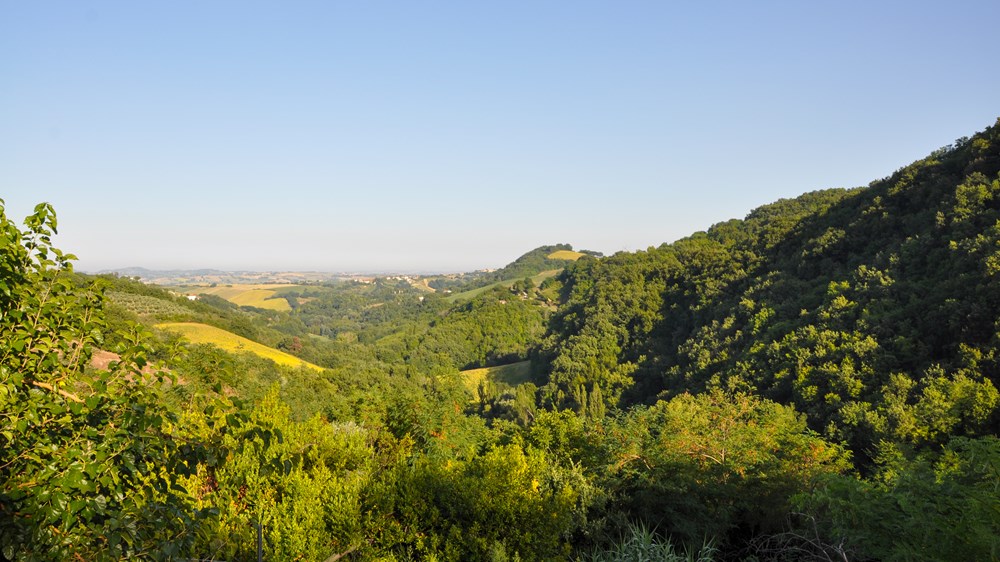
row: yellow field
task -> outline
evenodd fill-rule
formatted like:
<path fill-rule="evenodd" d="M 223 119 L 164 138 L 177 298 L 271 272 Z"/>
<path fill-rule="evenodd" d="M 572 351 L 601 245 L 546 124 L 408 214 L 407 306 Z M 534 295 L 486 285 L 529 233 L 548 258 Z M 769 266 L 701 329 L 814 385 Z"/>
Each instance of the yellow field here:
<path fill-rule="evenodd" d="M 295 286 L 291 284 L 237 284 L 228 286 L 206 287 L 193 287 L 186 289 L 192 294 L 209 294 L 218 296 L 240 306 L 251 306 L 264 309 L 280 311 L 288 311 L 292 309 L 284 298 L 275 298 L 276 289 Z"/>
<path fill-rule="evenodd" d="M 191 343 L 205 343 L 214 345 L 226 351 L 233 352 L 246 351 L 274 361 L 281 365 L 296 367 L 304 366 L 320 371 L 324 369 L 312 363 L 307 362 L 287 353 L 274 349 L 224 330 L 201 323 L 185 322 L 183 323 L 166 323 L 156 324 L 154 327 L 178 333 Z"/>
<path fill-rule="evenodd" d="M 557 250 L 546 257 L 549 259 L 557 259 L 564 260 L 575 261 L 586 255 L 582 253 L 573 251 L 565 250 Z"/>
<path fill-rule="evenodd" d="M 478 395 L 479 384 L 484 380 L 488 380 L 505 383 L 511 386 L 516 386 L 529 380 L 530 374 L 530 361 L 524 361 L 506 365 L 461 371 L 461 373 L 464 377 L 466 385 L 474 394 Z"/>
<path fill-rule="evenodd" d="M 288 311 L 292 309 L 284 298 L 273 298 L 276 292 L 272 289 L 252 289 L 241 293 L 231 298 L 227 299 L 236 304 L 242 306 L 251 306 L 264 309 L 283 311 Z"/>

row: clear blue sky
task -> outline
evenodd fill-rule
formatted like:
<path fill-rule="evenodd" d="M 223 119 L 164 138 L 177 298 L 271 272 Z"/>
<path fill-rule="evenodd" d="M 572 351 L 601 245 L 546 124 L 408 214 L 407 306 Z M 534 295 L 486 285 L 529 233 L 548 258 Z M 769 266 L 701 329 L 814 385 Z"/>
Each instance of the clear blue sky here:
<path fill-rule="evenodd" d="M 958 138 L 990 126 L 1000 114 L 1000 1 L 705 2 L 251 1 L 0 1 L 0 191 L 9 215 L 21 219 L 39 200 L 52 202 L 61 220 L 57 246 L 79 255 L 78 269 L 93 270 L 134 265 L 157 268 L 441 271 L 501 266 L 537 245 L 563 242 L 607 253 L 651 247 L 745 214 L 758 205 L 820 188 L 864 185 Z"/>

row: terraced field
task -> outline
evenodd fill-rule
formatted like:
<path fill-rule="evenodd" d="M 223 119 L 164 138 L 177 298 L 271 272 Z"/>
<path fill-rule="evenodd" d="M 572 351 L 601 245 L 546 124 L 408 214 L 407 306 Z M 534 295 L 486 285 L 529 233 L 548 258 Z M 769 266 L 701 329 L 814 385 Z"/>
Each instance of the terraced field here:
<path fill-rule="evenodd" d="M 249 352 L 274 361 L 278 364 L 297 368 L 303 366 L 322 372 L 323 368 L 276 349 L 264 345 L 232 333 L 206 324 L 189 322 L 181 323 L 166 323 L 156 324 L 155 327 L 161 329 L 178 333 L 191 343 L 204 343 L 211 344 L 230 352 Z"/>

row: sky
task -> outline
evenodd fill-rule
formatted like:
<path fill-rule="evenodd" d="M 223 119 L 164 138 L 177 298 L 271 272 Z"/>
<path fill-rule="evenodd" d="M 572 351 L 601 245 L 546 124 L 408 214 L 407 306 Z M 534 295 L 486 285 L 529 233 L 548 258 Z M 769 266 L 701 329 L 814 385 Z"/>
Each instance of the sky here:
<path fill-rule="evenodd" d="M 832 2 L 446 1 L 30 1 L 0 0 L 0 193 L 8 216 L 21 220 L 40 201 L 53 203 L 60 223 L 55 246 L 78 255 L 77 270 L 92 271 L 122 267 L 375 272 L 438 272 L 500 267 L 539 245 L 562 243 L 609 254 L 658 246 L 731 218 L 743 218 L 755 207 L 816 189 L 863 186 L 957 139 L 992 125 L 1000 115 L 1000 60 L 995 36 L 1000 7 L 996 0 L 942 2 L 853 0 Z"/>

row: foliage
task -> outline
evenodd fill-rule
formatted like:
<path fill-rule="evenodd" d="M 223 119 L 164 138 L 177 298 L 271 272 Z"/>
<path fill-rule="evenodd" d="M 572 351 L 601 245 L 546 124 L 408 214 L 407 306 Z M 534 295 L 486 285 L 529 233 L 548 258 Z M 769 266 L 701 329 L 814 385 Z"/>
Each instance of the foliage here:
<path fill-rule="evenodd" d="M 444 364 L 459 369 L 467 369 L 506 364 L 526 359 L 530 348 L 543 334 L 546 311 L 539 301 L 513 294 L 510 290 L 498 289 L 482 295 L 467 303 L 459 305 L 433 321 L 425 332 L 408 336 L 403 335 L 380 342 L 379 348 L 383 357 L 389 357 L 389 345 L 399 344 L 399 359 L 425 371 L 436 365 Z"/>
<path fill-rule="evenodd" d="M 428 459 L 418 459 L 411 465 L 402 465 L 371 499 L 386 512 L 382 527 L 392 551 L 404 559 L 427 558 L 450 561 L 512 559 L 535 560 L 563 559 L 571 552 L 570 535 L 585 515 L 589 485 L 577 468 L 559 466 L 540 451 L 510 444 L 493 448 L 466 461 L 433 462 Z"/>
<path fill-rule="evenodd" d="M 447 298 L 397 277 L 315 286 L 257 287 L 290 307 L 281 311 L 236 305 L 211 294 L 193 301 L 124 277 L 77 275 L 50 240 L 56 225 L 52 207 L 40 205 L 22 230 L 0 217 L 0 560 L 159 558 L 252 559 L 254 525 L 263 524 L 266 559 L 503 560 L 759 558 L 776 559 L 997 559 L 1000 428 L 1000 137 L 999 125 L 938 152 L 862 189 L 821 191 L 774 203 L 680 240 L 641 252 L 579 257 L 564 245 L 538 248 L 497 272 L 438 279 L 438 289 L 472 289 Z M 185 341 L 169 330 L 146 334 L 137 323 L 180 323 L 322 367 L 294 369 L 253 354 Z M 96 349 L 120 356 L 105 371 L 88 365 Z M 713 545 L 679 553 L 678 545 Z"/>
<path fill-rule="evenodd" d="M 671 536 L 690 544 L 711 536 L 723 540 L 727 537 L 769 530 L 767 525 L 782 521 L 791 509 L 788 497 L 809 489 L 818 476 L 845 471 L 848 463 L 844 451 L 808 431 L 801 416 L 791 408 L 747 395 L 715 391 L 699 395 L 682 395 L 630 413 L 607 423 L 599 447 L 604 452 L 600 472 L 607 488 L 618 500 L 621 516 L 651 524 Z"/>
<path fill-rule="evenodd" d="M 875 445 L 882 440 L 906 442 L 918 446 L 940 445 L 952 435 L 979 436 L 998 432 L 1000 342 L 995 324 L 1000 312 L 997 284 L 1000 199 L 1000 123 L 966 141 L 939 151 L 864 189 L 814 192 L 759 208 L 743 219 L 721 223 L 704 232 L 648 251 L 577 262 L 563 273 L 560 303 L 536 356 L 547 376 L 540 393 L 544 403 L 592 415 L 679 394 L 715 388 L 747 390 L 805 412 L 811 428 L 850 446 L 860 469 L 868 470 Z"/>
<path fill-rule="evenodd" d="M 39 204 L 25 222 L 24 232 L 7 219 L 0 204 L 0 417 L 0 555 L 9 560 L 91 559 L 95 560 L 131 557 L 172 558 L 188 551 L 205 513 L 193 508 L 178 478 L 192 471 L 204 448 L 175 438 L 168 428 L 170 418 L 147 388 L 146 361 L 148 346 L 138 331 L 122 337 L 124 344 L 116 348 L 122 357 L 105 372 L 85 372 L 94 345 L 102 342 L 105 325 L 100 315 L 101 295 L 96 290 L 75 288 L 70 275 L 72 258 L 50 245 L 57 224 L 51 205 Z"/>
<path fill-rule="evenodd" d="M 370 475 L 373 457 L 365 430 L 355 424 L 329 424 L 316 417 L 304 422 L 294 422 L 289 419 L 289 407 L 280 402 L 276 391 L 272 390 L 253 408 L 244 424 L 215 437 L 230 454 L 225 463 L 215 467 L 205 467 L 188 480 L 189 489 L 198 490 L 196 506 L 218 510 L 219 516 L 198 550 L 226 559 L 252 559 L 255 551 L 254 525 L 260 523 L 266 530 L 266 559 L 289 560 L 296 559 L 323 560 L 332 555 L 357 547 L 362 539 L 360 493 Z M 226 417 L 209 426 L 203 416 L 188 421 L 199 432 L 214 433 L 226 428 Z"/>
<path fill-rule="evenodd" d="M 801 506 L 822 522 L 830 544 L 843 543 L 860 557 L 888 561 L 901 560 L 994 560 L 1000 557 L 1000 502 L 996 493 L 1000 486 L 1000 439 L 992 436 L 976 439 L 956 437 L 939 452 L 924 452 L 910 460 L 888 446 L 878 476 L 867 481 L 844 476 L 832 476 L 817 490 L 798 499 Z"/>

